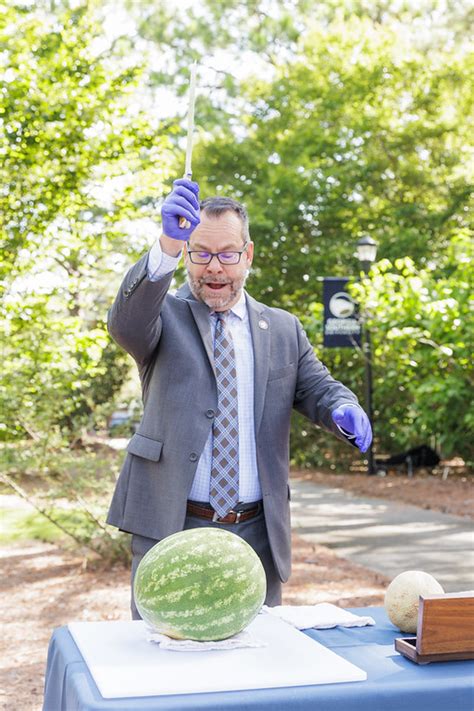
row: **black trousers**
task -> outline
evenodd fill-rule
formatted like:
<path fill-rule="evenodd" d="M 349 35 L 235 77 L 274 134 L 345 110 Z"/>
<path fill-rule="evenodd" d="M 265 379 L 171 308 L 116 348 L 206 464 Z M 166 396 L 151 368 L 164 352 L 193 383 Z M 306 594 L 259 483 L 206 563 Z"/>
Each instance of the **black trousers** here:
<path fill-rule="evenodd" d="M 184 530 L 203 527 L 223 528 L 243 538 L 257 552 L 265 571 L 267 582 L 267 592 L 265 600 L 265 605 L 272 606 L 281 604 L 282 584 L 274 564 L 270 548 L 263 510 L 260 514 L 246 521 L 233 524 L 221 524 L 200 517 L 188 515 L 185 520 Z M 133 534 L 131 539 L 132 561 L 131 586 L 131 605 L 132 619 L 136 620 L 141 618 L 135 605 L 133 594 L 133 582 L 138 565 L 146 552 L 158 542 L 153 539 Z"/>

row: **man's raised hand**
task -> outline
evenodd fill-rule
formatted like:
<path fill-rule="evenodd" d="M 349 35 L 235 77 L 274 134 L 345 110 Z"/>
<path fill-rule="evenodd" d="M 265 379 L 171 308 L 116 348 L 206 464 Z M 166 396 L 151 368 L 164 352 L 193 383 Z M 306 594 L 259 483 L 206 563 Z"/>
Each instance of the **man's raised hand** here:
<path fill-rule="evenodd" d="M 199 193 L 199 186 L 196 182 L 183 178 L 174 181 L 173 186 L 173 190 L 164 201 L 161 211 L 162 221 L 162 228 L 164 236 L 177 240 L 187 241 L 195 228 L 200 222 Z M 183 227 L 179 226 L 180 218 L 185 218 L 188 222 L 189 226 Z"/>

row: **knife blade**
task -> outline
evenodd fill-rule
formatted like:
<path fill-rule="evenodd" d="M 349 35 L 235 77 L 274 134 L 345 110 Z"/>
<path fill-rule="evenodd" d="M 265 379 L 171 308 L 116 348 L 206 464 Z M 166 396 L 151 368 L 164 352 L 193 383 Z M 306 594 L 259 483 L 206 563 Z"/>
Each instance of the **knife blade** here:
<path fill-rule="evenodd" d="M 193 145 L 194 123 L 195 94 L 197 66 L 197 61 L 194 61 L 190 70 L 190 76 L 189 97 L 187 119 L 187 139 L 185 163 L 185 171 L 183 177 L 188 179 L 192 179 L 192 153 Z M 179 227 L 183 229 L 191 227 L 191 223 L 184 217 L 180 217 L 179 222 Z"/>

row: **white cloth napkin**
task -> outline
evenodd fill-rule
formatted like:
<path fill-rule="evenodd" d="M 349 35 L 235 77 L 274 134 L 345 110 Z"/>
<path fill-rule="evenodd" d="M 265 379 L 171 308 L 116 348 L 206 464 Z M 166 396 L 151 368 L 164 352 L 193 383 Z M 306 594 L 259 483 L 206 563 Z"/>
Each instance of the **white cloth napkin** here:
<path fill-rule="evenodd" d="M 357 627 L 369 625 L 375 625 L 374 619 L 369 616 L 359 616 L 337 606 L 329 603 L 321 603 L 314 605 L 303 605 L 299 606 L 286 605 L 271 607 L 264 605 L 262 611 L 280 618 L 300 630 L 312 628 L 319 629 L 323 629 L 332 628 L 337 626 L 346 627 Z"/>
<path fill-rule="evenodd" d="M 183 640 L 173 639 L 152 629 L 147 626 L 147 641 L 159 644 L 161 649 L 165 649 L 169 651 L 179 651 L 183 652 L 192 651 L 229 650 L 250 647 L 262 647 L 267 644 L 257 639 L 249 632 L 245 629 L 239 633 L 227 639 L 216 641 L 196 641 L 187 639 Z"/>

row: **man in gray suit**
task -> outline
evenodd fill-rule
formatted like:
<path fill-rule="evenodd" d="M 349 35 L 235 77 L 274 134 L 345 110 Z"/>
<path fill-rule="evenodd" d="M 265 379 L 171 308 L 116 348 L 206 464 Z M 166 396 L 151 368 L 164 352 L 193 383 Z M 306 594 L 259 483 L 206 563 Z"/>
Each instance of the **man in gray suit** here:
<path fill-rule="evenodd" d="M 132 580 L 140 560 L 154 543 L 179 530 L 203 526 L 221 527 L 243 537 L 258 552 L 267 576 L 267 604 L 274 605 L 281 603 L 281 583 L 288 579 L 291 567 L 289 488 L 289 439 L 291 411 L 293 407 L 322 428 L 366 451 L 371 441 L 371 426 L 355 395 L 335 379 L 318 360 L 297 318 L 285 311 L 256 302 L 243 288 L 254 254 L 245 207 L 231 199 L 215 197 L 199 202 L 197 183 L 180 178 L 162 206 L 162 234 L 158 242 L 127 273 L 109 315 L 109 330 L 114 339 L 136 360 L 142 385 L 144 412 L 138 431 L 132 437 L 109 511 L 108 523 L 132 534 Z M 230 347 L 234 378 L 230 409 L 235 424 L 223 418 L 222 380 L 216 354 L 217 327 L 225 319 L 226 347 Z M 224 426 L 233 426 L 236 444 L 224 464 L 235 479 L 221 482 L 232 504 L 215 504 L 214 475 L 219 463 L 215 446 Z M 188 283 L 173 294 L 168 290 L 183 251 Z M 132 596 L 132 617 L 139 618 Z"/>

